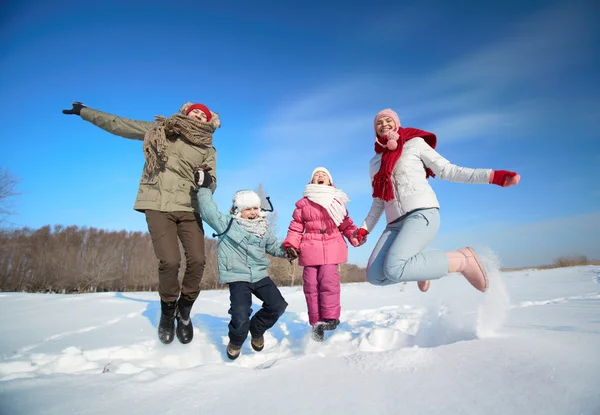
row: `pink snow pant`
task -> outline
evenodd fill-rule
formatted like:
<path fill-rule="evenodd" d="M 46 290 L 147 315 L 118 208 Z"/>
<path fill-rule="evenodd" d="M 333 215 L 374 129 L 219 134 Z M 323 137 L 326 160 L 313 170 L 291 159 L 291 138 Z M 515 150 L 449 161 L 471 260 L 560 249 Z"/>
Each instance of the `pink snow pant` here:
<path fill-rule="evenodd" d="M 320 321 L 327 319 L 339 319 L 341 309 L 340 302 L 340 277 L 337 264 L 326 264 L 328 265 L 310 266 L 305 266 L 303 272 L 303 289 L 307 304 L 309 320 L 309 324 L 313 326 Z"/>

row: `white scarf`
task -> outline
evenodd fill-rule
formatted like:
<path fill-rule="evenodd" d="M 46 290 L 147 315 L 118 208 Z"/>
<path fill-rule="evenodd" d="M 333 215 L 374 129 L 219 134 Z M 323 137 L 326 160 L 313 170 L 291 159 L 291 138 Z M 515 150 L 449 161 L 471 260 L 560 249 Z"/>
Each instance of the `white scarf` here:
<path fill-rule="evenodd" d="M 306 184 L 303 195 L 311 201 L 318 204 L 326 209 L 334 223 L 339 226 L 347 215 L 346 204 L 350 200 L 344 192 L 332 186 L 313 184 Z"/>
<path fill-rule="evenodd" d="M 247 231 L 256 235 L 257 237 L 262 238 L 266 232 L 268 226 L 267 219 L 263 217 L 260 217 L 256 219 L 252 219 L 235 218 L 238 224 Z"/>

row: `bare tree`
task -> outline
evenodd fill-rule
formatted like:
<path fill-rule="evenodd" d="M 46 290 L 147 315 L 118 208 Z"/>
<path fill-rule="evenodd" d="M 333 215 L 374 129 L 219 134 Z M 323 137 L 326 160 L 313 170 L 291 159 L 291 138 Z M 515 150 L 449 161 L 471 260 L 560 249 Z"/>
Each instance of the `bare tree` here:
<path fill-rule="evenodd" d="M 16 190 L 16 186 L 20 181 L 7 170 L 0 166 L 0 224 L 2 224 L 7 216 L 13 213 L 13 207 L 10 199 L 19 194 Z"/>
<path fill-rule="evenodd" d="M 154 291 L 158 290 L 157 261 L 149 233 L 120 231 L 116 232 L 84 227 L 55 225 L 42 227 L 38 229 L 0 229 L 0 291 L 47 292 L 75 293 L 105 291 Z M 302 267 L 283 258 L 275 258 L 270 256 L 269 274 L 278 285 L 291 285 L 302 284 Z M 206 264 L 201 289 L 220 289 L 224 287 L 218 282 L 218 245 L 215 239 L 205 238 Z M 339 271 L 343 282 L 365 282 L 365 269 L 349 264 L 342 264 Z"/>

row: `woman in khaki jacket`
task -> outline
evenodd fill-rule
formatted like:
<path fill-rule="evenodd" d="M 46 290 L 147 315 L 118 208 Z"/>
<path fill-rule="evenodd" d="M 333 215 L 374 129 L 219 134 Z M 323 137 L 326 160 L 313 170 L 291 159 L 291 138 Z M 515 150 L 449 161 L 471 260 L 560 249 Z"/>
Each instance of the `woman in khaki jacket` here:
<path fill-rule="evenodd" d="M 205 263 L 204 232 L 201 219 L 196 212 L 196 187 L 193 176 L 194 168 L 209 169 L 214 181 L 210 188 L 214 194 L 216 186 L 216 151 L 212 144 L 214 131 L 220 127 L 219 116 L 202 104 L 187 103 L 181 107 L 178 113 L 168 117 L 156 116 L 153 122 L 127 119 L 89 108 L 79 102 L 74 102 L 71 109 L 62 111 L 66 114 L 75 114 L 108 132 L 125 138 L 142 140 L 145 163 L 134 208 L 145 214 L 155 253 L 159 261 L 159 293 L 161 301 L 161 317 L 158 328 L 158 336 L 162 343 L 172 343 L 175 332 L 180 342 L 189 343 L 193 337 L 193 328 L 190 317 L 192 306 L 199 294 Z M 179 238 L 184 249 L 186 260 L 186 270 L 180 287 L 178 276 L 180 264 Z"/>

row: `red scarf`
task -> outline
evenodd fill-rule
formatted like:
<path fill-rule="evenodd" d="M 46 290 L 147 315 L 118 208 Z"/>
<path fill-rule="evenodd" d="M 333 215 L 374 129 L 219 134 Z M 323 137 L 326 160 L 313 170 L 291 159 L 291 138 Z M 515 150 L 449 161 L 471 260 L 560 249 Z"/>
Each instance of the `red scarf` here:
<path fill-rule="evenodd" d="M 385 201 L 393 200 L 395 196 L 391 175 L 394 168 L 402 153 L 404 143 L 409 140 L 416 137 L 422 137 L 434 150 L 437 142 L 435 134 L 418 129 L 412 128 L 407 128 L 399 127 L 397 131 L 400 137 L 398 141 L 398 147 L 392 151 L 382 146 L 376 141 L 375 144 L 375 152 L 379 154 L 382 153 L 380 169 L 375 175 L 372 182 L 374 198 L 379 198 Z M 435 173 L 425 166 L 426 178 L 435 177 Z M 387 137 L 379 140 L 384 146 L 387 142 Z"/>

